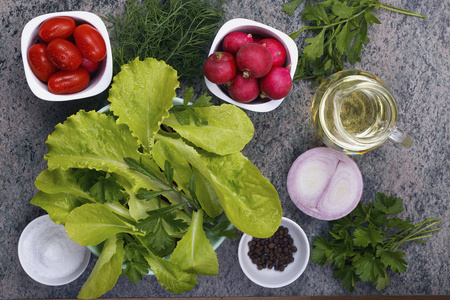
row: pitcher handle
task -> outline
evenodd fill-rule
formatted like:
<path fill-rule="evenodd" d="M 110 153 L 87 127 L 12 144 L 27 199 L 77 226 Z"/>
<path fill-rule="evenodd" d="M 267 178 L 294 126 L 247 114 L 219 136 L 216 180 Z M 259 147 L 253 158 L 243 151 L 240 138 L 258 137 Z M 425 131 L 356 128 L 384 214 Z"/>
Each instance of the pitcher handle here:
<path fill-rule="evenodd" d="M 397 144 L 406 148 L 411 148 L 411 147 L 413 143 L 413 138 L 409 135 L 398 128 L 396 126 L 395 128 L 389 137 L 390 140 Z"/>

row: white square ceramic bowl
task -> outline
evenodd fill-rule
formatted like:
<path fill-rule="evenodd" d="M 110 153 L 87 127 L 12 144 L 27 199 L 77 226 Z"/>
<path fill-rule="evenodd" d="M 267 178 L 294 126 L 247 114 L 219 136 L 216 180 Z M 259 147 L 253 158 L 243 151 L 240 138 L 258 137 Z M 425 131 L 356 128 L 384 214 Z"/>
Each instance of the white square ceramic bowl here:
<path fill-rule="evenodd" d="M 273 38 L 281 42 L 285 48 L 287 53 L 285 66 L 291 65 L 290 72 L 291 78 L 293 78 L 295 73 L 298 61 L 298 49 L 294 41 L 286 34 L 278 30 L 264 24 L 251 20 L 240 18 L 236 18 L 225 23 L 218 32 L 212 44 L 208 55 L 221 50 L 222 41 L 228 33 L 239 31 L 246 32 L 266 38 Z M 223 87 L 213 83 L 205 78 L 206 86 L 217 97 L 227 102 L 248 110 L 258 112 L 266 112 L 271 111 L 278 107 L 283 102 L 284 98 L 279 100 L 268 100 L 256 99 L 255 101 L 248 103 L 241 103 L 234 100 L 228 95 Z"/>
<path fill-rule="evenodd" d="M 104 23 L 98 16 L 90 12 L 78 11 L 69 11 L 67 12 L 61 12 L 51 13 L 39 16 L 33 19 L 26 24 L 22 32 L 21 43 L 21 49 L 24 68 L 27 82 L 31 90 L 38 98 L 49 101 L 65 101 L 86 98 L 99 94 L 105 90 L 110 84 L 112 79 L 113 65 L 111 46 L 108 32 Z M 38 33 L 40 25 L 46 20 L 58 16 L 66 16 L 71 17 L 75 20 L 77 24 L 88 23 L 95 27 L 101 34 L 105 42 L 107 49 L 107 53 L 105 58 L 99 68 L 91 79 L 88 86 L 83 90 L 77 93 L 62 95 L 54 94 L 48 91 L 47 84 L 40 81 L 33 73 L 28 63 L 27 54 L 29 48 L 36 43 L 39 37 Z"/>

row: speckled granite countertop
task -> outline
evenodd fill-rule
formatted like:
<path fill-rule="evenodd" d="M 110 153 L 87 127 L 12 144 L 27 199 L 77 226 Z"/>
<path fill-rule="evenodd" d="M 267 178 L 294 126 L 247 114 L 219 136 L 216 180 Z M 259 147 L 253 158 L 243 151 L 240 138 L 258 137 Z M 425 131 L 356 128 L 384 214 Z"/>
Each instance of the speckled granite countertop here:
<path fill-rule="evenodd" d="M 427 19 L 409 17 L 384 10 L 375 12 L 382 24 L 371 27 L 369 33 L 371 43 L 364 49 L 362 62 L 356 66 L 379 76 L 389 85 L 399 104 L 399 125 L 416 139 L 411 150 L 401 149 L 389 143 L 363 156 L 354 158 L 362 172 L 365 184 L 362 201 L 369 202 L 378 191 L 404 198 L 406 209 L 401 215 L 417 222 L 430 217 L 442 218 L 442 230 L 429 239 L 427 244 L 409 244 L 404 249 L 409 265 L 407 272 L 400 275 L 392 274 L 389 287 L 379 293 L 372 285 L 361 283 L 354 295 L 450 294 L 449 273 L 449 174 L 450 28 L 450 2 L 439 0 L 420 1 L 386 0 L 391 4 L 425 15 Z M 121 8 L 124 0 L 101 0 L 47 1 L 25 0 L 11 1 L 1 0 L 0 63 L 0 256 L 0 298 L 75 298 L 95 262 L 93 257 L 86 272 L 75 282 L 59 287 L 51 287 L 38 284 L 28 277 L 19 264 L 17 246 L 20 233 L 30 221 L 45 212 L 28 203 L 36 192 L 33 181 L 46 166 L 43 156 L 46 152 L 45 141 L 56 125 L 80 109 L 98 109 L 99 103 L 83 100 L 61 103 L 46 102 L 35 97 L 27 86 L 22 65 L 20 42 L 22 28 L 32 18 L 44 13 L 69 10 L 86 10 L 102 15 Z M 244 152 L 278 190 L 285 216 L 295 221 L 303 227 L 311 242 L 314 237 L 327 231 L 327 223 L 308 217 L 297 209 L 288 197 L 285 181 L 290 166 L 297 156 L 311 148 L 323 145 L 311 126 L 309 119 L 309 107 L 314 92 L 308 81 L 294 83 L 294 89 L 280 107 L 269 113 L 248 113 L 255 126 L 255 136 Z M 217 251 L 221 268 L 217 277 L 199 277 L 199 283 L 191 292 L 180 295 L 185 297 L 339 295 L 349 294 L 333 276 L 330 268 L 309 264 L 305 272 L 297 281 L 283 288 L 273 289 L 262 288 L 251 282 L 240 269 L 236 253 L 239 240 L 225 241 Z M 299 19 L 300 10 L 291 18 L 280 11 L 283 1 L 263 0 L 230 0 L 224 4 L 227 19 L 242 17 L 262 22 L 288 33 L 295 31 L 302 25 Z M 116 286 L 104 297 L 167 297 L 172 296 L 161 287 L 153 276 L 148 276 L 135 287 L 125 278 L 120 278 Z M 301 46 L 303 38 L 296 41 Z M 204 84 L 199 89 L 206 91 Z"/>

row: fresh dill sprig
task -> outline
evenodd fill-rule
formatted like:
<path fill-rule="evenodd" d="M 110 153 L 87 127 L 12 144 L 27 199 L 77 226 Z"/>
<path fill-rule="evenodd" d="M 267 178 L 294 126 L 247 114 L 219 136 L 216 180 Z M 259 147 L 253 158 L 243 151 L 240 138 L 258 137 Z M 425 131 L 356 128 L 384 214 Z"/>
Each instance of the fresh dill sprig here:
<path fill-rule="evenodd" d="M 140 1 L 130 0 L 126 3 L 124 13 L 112 14 L 102 17 L 106 22 L 111 24 L 108 26 L 113 47 L 114 75 L 120 71 L 121 66 L 138 57 L 142 59 L 152 57 L 164 61 L 178 71 L 180 79 L 192 80 L 202 76 L 202 65 L 207 56 L 208 47 L 213 39 L 224 14 L 221 7 L 222 1 L 213 2 L 204 0 L 169 0 L 165 1 L 153 0 L 146 0 Z"/>

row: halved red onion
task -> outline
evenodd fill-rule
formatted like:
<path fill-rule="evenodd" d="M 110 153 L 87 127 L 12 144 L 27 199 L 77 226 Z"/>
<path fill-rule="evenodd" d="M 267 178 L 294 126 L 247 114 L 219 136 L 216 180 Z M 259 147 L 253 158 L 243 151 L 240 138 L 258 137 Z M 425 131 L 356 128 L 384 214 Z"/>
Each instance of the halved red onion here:
<path fill-rule="evenodd" d="M 298 157 L 294 162 L 289 171 L 287 179 L 287 187 L 290 198 L 299 209 L 308 215 L 323 220 L 333 220 L 341 218 L 351 212 L 357 205 L 361 198 L 363 187 L 363 179 L 359 168 L 355 162 L 345 154 L 329 148 L 323 147 L 319 147 L 307 151 Z"/>

